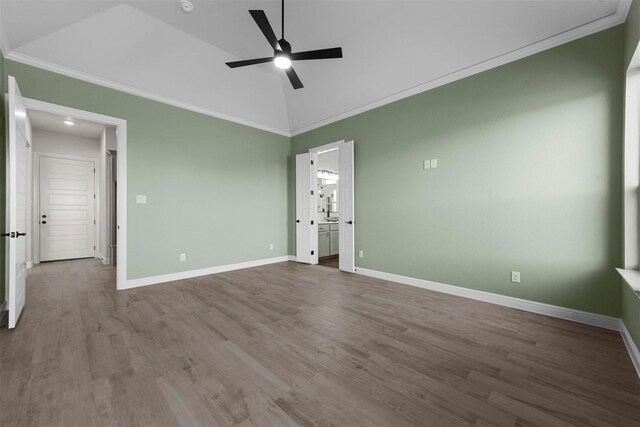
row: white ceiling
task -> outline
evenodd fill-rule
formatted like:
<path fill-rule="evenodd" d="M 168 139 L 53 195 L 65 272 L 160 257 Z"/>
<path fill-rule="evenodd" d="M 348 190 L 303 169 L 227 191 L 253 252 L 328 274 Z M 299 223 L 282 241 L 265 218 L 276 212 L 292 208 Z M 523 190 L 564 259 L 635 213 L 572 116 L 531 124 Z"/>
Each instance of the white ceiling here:
<path fill-rule="evenodd" d="M 77 136 L 86 138 L 99 139 L 105 129 L 105 125 L 78 119 L 71 117 L 62 116 L 37 110 L 28 110 L 28 116 L 33 130 L 40 130 Z M 71 119 L 74 123 L 73 127 L 63 124 L 66 119 Z"/>
<path fill-rule="evenodd" d="M 194 110 L 287 135 L 294 134 L 467 76 L 620 23 L 625 20 L 629 5 L 628 0 L 456 0 L 422 1 L 306 0 L 286 1 L 285 36 L 296 51 L 342 46 L 344 55 L 342 60 L 304 61 L 293 65 L 306 88 L 293 90 L 283 73 L 270 64 L 231 70 L 224 65 L 227 61 L 267 56 L 273 53 L 249 14 L 248 9 L 264 9 L 276 33 L 280 35 L 280 2 L 276 0 L 192 0 L 196 9 L 190 14 L 182 13 L 176 0 L 105 1 L 101 0 L 44 1 L 0 0 L 0 39 L 6 57 Z"/>

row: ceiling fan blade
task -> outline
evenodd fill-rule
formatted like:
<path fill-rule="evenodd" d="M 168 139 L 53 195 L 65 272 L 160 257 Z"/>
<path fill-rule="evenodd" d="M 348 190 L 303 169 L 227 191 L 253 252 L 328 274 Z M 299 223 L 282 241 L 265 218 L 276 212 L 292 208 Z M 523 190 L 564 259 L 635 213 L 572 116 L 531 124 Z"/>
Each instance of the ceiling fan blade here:
<path fill-rule="evenodd" d="M 246 60 L 227 62 L 226 65 L 231 68 L 234 68 L 246 66 L 260 64 L 273 61 L 273 57 L 264 57 L 266 58 L 261 58 Z"/>
<path fill-rule="evenodd" d="M 296 73 L 292 67 L 289 68 L 285 70 L 288 77 L 294 89 L 298 89 L 303 88 L 303 85 Z"/>
<path fill-rule="evenodd" d="M 249 12 L 264 35 L 267 40 L 274 50 L 281 50 L 276 36 L 270 24 L 266 15 L 263 10 L 249 10 Z"/>
<path fill-rule="evenodd" d="M 342 49 L 340 47 L 332 48 L 308 51 L 293 53 L 291 55 L 291 60 L 308 60 L 327 59 L 342 58 Z"/>

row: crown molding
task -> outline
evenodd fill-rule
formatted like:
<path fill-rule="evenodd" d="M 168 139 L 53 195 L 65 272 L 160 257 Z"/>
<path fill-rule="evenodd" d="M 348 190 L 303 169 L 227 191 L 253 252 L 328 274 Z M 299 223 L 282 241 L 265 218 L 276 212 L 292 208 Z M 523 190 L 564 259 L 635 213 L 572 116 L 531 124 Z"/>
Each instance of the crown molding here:
<path fill-rule="evenodd" d="M 631 5 L 631 0 L 620 0 L 615 13 L 591 22 L 579 26 L 529 45 L 489 59 L 377 100 L 294 130 L 288 130 L 278 129 L 202 107 L 167 97 L 78 71 L 14 51 L 9 49 L 5 39 L 0 32 L 0 48 L 5 58 L 9 60 L 43 69 L 73 78 L 158 102 L 276 134 L 290 138 L 327 125 L 403 99 L 471 76 L 541 52 L 615 26 L 625 22 Z"/>
<path fill-rule="evenodd" d="M 232 122 L 257 129 L 291 138 L 290 132 L 283 130 L 267 126 L 254 122 L 201 107 L 171 98 L 155 94 L 151 92 L 139 89 L 107 79 L 78 71 L 27 55 L 13 51 L 4 57 L 9 60 L 49 71 L 69 77 L 125 93 L 176 107 L 201 114 Z"/>
<path fill-rule="evenodd" d="M 400 100 L 483 72 L 561 45 L 612 27 L 625 22 L 631 5 L 631 0 L 620 0 L 615 13 L 598 19 L 526 46 L 464 68 L 413 87 L 396 93 L 314 123 L 291 131 L 291 135 L 295 136 L 359 114 Z"/>

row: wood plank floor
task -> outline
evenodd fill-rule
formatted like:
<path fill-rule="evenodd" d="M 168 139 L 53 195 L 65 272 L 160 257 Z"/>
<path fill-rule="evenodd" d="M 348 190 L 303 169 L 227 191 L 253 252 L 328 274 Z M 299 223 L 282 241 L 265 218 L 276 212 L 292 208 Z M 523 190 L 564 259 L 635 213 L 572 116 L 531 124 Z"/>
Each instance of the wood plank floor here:
<path fill-rule="evenodd" d="M 321 425 L 440 426 L 466 425 L 485 426 L 564 426 L 569 425 L 640 426 L 640 384 L 619 333 L 324 268 L 283 263 L 118 292 L 114 288 L 115 271 L 93 259 L 43 264 L 33 269 L 28 281 L 27 305 L 16 331 L 0 330 L 0 425 L 132 426 L 136 425 L 307 426 Z"/>
<path fill-rule="evenodd" d="M 335 256 L 324 257 L 319 259 L 319 265 L 332 268 L 339 268 L 339 255 L 333 255 Z"/>

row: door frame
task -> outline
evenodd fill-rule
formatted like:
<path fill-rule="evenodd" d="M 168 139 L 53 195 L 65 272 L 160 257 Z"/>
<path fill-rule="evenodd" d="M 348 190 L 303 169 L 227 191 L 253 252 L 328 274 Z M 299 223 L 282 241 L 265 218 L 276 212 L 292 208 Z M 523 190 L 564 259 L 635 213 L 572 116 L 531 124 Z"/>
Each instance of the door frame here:
<path fill-rule="evenodd" d="M 97 159 L 56 154 L 52 154 L 44 152 L 33 152 L 33 160 L 36 167 L 32 168 L 32 211 L 27 214 L 31 222 L 33 231 L 31 240 L 32 256 L 32 260 L 34 265 L 41 262 L 41 246 L 39 221 L 40 203 L 40 162 L 42 157 L 46 157 L 64 160 L 74 160 L 92 163 L 95 171 L 94 176 L 94 194 L 96 194 L 94 201 L 94 243 L 93 258 L 97 256 L 97 249 L 99 246 L 99 232 L 101 224 L 98 212 L 102 195 L 98 183 L 98 179 L 100 171 Z"/>
<path fill-rule="evenodd" d="M 340 149 L 341 145 L 347 141 L 343 139 L 334 142 L 311 148 L 307 151 L 310 153 L 314 153 L 318 155 L 324 152 L 331 151 L 335 149 Z M 313 209 L 311 213 L 311 217 L 317 225 L 318 221 L 318 214 L 317 209 Z M 352 249 L 354 256 L 354 263 L 351 271 L 345 271 L 348 272 L 356 272 L 355 259 L 356 259 L 355 252 L 355 238 L 354 240 Z M 343 233 L 340 233 L 340 242 L 344 238 Z M 354 218 L 354 225 L 355 223 L 355 202 L 354 205 L 354 210 L 353 214 Z M 340 182 L 338 182 L 338 188 L 340 192 Z M 354 170 L 355 168 L 355 161 L 354 163 Z"/>
<path fill-rule="evenodd" d="M 117 235 L 118 243 L 116 273 L 116 289 L 126 289 L 127 273 L 127 121 L 122 119 L 42 101 L 26 98 L 24 100 L 27 110 L 34 110 L 61 115 L 98 123 L 116 128 L 116 134 L 118 158 L 117 171 L 118 188 L 117 201 Z"/>

